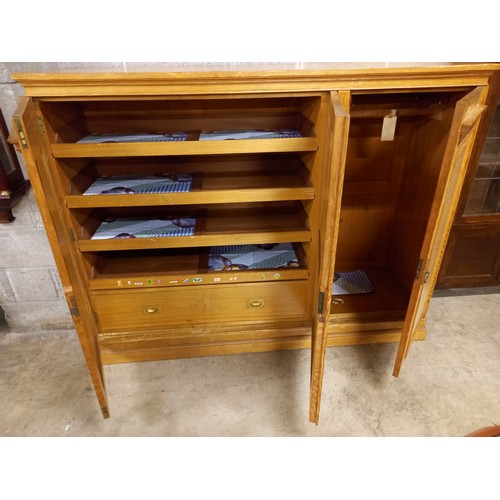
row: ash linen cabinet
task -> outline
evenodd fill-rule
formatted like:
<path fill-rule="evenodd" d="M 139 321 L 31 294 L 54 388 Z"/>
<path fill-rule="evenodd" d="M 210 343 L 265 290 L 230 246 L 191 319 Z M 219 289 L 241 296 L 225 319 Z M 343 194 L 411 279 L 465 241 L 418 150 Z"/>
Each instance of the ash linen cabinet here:
<path fill-rule="evenodd" d="M 318 423 L 326 346 L 379 342 L 400 342 L 393 374 L 397 376 L 413 340 L 426 338 L 425 317 L 493 74 L 498 73 L 499 65 L 483 64 L 412 68 L 352 69 L 339 70 L 327 65 L 322 69 L 164 73 L 76 74 L 14 74 L 26 90 L 13 121 L 102 413 L 109 416 L 103 369 L 105 364 L 299 348 L 311 348 L 310 421 Z M 366 294 L 352 289 L 360 275 L 369 283 Z"/>

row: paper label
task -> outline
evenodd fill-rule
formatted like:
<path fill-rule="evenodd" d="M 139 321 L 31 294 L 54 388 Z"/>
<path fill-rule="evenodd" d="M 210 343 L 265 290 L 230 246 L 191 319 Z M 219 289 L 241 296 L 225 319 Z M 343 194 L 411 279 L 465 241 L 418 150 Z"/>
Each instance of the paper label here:
<path fill-rule="evenodd" d="M 385 116 L 383 120 L 382 130 L 381 135 L 381 141 L 393 141 L 395 136 L 396 123 L 397 121 L 396 110 L 391 110 L 390 114 Z"/>

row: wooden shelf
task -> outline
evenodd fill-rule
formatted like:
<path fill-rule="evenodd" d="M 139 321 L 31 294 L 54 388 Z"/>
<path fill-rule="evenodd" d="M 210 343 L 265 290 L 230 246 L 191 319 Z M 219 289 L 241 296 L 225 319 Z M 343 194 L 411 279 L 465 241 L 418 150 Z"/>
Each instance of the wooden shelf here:
<path fill-rule="evenodd" d="M 198 248 L 155 250 L 137 252 L 131 251 L 104 252 L 100 254 L 94 266 L 94 272 L 89 284 L 92 290 L 108 289 L 115 289 L 184 286 L 197 286 L 201 284 L 255 282 L 306 279 L 310 276 L 304 260 L 304 253 L 299 243 L 294 245 L 300 268 L 281 268 L 271 269 L 208 271 L 208 256 L 209 252 L 207 248 Z"/>
<path fill-rule="evenodd" d="M 72 106 L 65 103 L 44 103 L 45 116 L 52 124 L 55 134 L 51 148 L 54 158 L 104 158 L 137 156 L 208 155 L 271 152 L 317 151 L 318 147 L 315 125 L 304 113 L 309 114 L 311 109 L 318 106 L 319 98 L 309 97 L 302 98 L 293 97 L 280 99 L 269 98 L 243 99 L 200 99 L 171 101 L 167 100 L 124 102 L 82 102 Z M 199 140 L 201 131 L 279 130 L 288 129 L 299 131 L 302 137 L 224 140 Z M 187 140 L 170 142 L 141 142 L 83 143 L 79 141 L 91 134 L 166 134 L 187 132 Z"/>
<path fill-rule="evenodd" d="M 197 221 L 194 235 L 190 236 L 112 239 L 90 239 L 104 217 L 100 219 L 95 217 L 89 218 L 84 237 L 78 242 L 79 250 L 83 252 L 171 248 L 202 247 L 211 246 L 249 244 L 260 244 L 294 242 L 306 242 L 311 240 L 311 233 L 308 226 L 306 215 L 302 207 L 296 204 L 263 208 L 211 209 L 197 212 Z M 124 213 L 123 217 L 129 216 Z"/>
<path fill-rule="evenodd" d="M 195 175 L 192 189 L 188 192 L 152 194 L 114 195 L 93 195 L 71 194 L 66 197 L 66 203 L 69 208 L 130 207 L 169 205 L 211 204 L 220 203 L 263 202 L 303 200 L 314 200 L 314 190 L 305 177 L 304 172 L 293 174 L 280 172 L 256 173 L 237 173 L 205 174 L 199 177 Z"/>
<path fill-rule="evenodd" d="M 298 138 L 268 139 L 239 140 L 231 141 L 196 141 L 174 142 L 142 143 L 115 143 L 93 144 L 74 144 L 56 143 L 51 146 L 53 157 L 58 158 L 85 158 L 89 157 L 100 158 L 140 156 L 197 155 L 231 154 L 252 153 L 271 153 L 317 151 L 318 147 L 318 141 L 316 137 L 302 137 Z"/>
<path fill-rule="evenodd" d="M 334 299 L 338 299 L 342 300 L 342 304 L 332 303 L 330 321 L 334 325 L 336 321 L 347 316 L 352 318 L 368 317 L 372 318 L 374 313 L 386 317 L 391 311 L 401 320 L 405 313 L 408 306 L 409 294 L 403 288 L 394 278 L 388 269 L 375 267 L 362 268 L 374 286 L 375 291 L 370 293 L 334 296 Z M 336 267 L 341 271 L 345 271 L 338 266 Z"/>

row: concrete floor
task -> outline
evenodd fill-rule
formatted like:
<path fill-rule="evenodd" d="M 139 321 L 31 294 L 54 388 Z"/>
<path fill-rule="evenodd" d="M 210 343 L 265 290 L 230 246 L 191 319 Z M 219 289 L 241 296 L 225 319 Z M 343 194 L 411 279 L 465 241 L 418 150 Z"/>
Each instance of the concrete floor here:
<path fill-rule="evenodd" d="M 463 436 L 480 428 L 500 423 L 500 294 L 498 288 L 466 295 L 462 292 L 437 293 L 431 302 L 428 318 L 428 339 L 413 345 L 399 378 L 393 378 L 391 374 L 396 352 L 396 344 L 330 348 L 327 355 L 320 422 L 318 426 L 308 423 L 309 371 L 309 354 L 307 350 L 178 360 L 107 366 L 105 372 L 111 415 L 110 419 L 102 420 L 75 331 L 0 332 L 0 436 Z"/>

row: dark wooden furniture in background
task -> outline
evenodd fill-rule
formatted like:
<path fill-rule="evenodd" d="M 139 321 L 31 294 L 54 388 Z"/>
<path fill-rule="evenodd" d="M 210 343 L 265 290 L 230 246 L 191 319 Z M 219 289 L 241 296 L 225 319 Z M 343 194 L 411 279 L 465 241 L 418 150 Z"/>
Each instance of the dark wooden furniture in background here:
<path fill-rule="evenodd" d="M 439 288 L 490 286 L 500 285 L 500 80 L 496 78 L 489 96 L 488 109 L 485 114 L 478 133 L 480 137 L 472 154 L 468 175 L 465 181 L 454 222 L 444 256 L 437 284 Z"/>
<path fill-rule="evenodd" d="M 13 221 L 12 207 L 14 199 L 25 191 L 28 183 L 25 179 L 18 160 L 13 146 L 8 141 L 8 130 L 3 116 L 0 110 L 0 223 L 7 223 Z"/>

